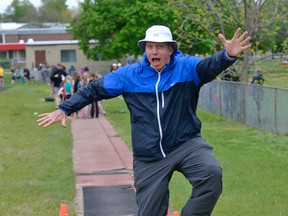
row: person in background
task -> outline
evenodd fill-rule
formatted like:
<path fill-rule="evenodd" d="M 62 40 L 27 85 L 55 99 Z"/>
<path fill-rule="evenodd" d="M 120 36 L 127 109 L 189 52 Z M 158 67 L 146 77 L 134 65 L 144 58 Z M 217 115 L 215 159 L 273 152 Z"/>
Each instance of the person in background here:
<path fill-rule="evenodd" d="M 74 75 L 76 71 L 76 69 L 74 65 L 71 65 L 69 69 L 68 70 L 68 74 L 72 77 L 74 77 Z"/>
<path fill-rule="evenodd" d="M 50 73 L 51 67 L 49 65 L 43 64 L 42 63 L 41 73 L 44 79 L 44 82 L 48 85 L 50 85 L 50 80 L 51 82 L 50 77 L 51 74 Z"/>
<path fill-rule="evenodd" d="M 84 68 L 84 72 L 89 72 L 90 71 L 87 65 L 85 65 Z"/>
<path fill-rule="evenodd" d="M 29 83 L 30 81 L 30 71 L 27 67 L 26 65 L 23 70 L 24 80 L 25 78 L 25 83 Z"/>
<path fill-rule="evenodd" d="M 264 83 L 264 79 L 260 68 L 256 68 L 254 75 L 252 79 L 251 84 L 258 85 L 254 87 L 253 88 L 253 93 L 252 91 L 254 101 L 256 102 L 257 108 L 259 110 L 261 110 L 263 106 L 264 92 L 262 87 L 261 87 Z"/>
<path fill-rule="evenodd" d="M 110 72 L 113 72 L 117 70 L 117 63 L 113 63 L 110 68 Z"/>
<path fill-rule="evenodd" d="M 91 103 L 90 110 L 90 117 L 93 118 L 98 118 L 99 116 L 99 110 L 98 101 L 94 101 Z M 96 74 L 95 73 L 91 73 L 91 80 L 90 78 L 89 82 L 94 82 L 92 81 L 96 78 Z"/>
<path fill-rule="evenodd" d="M 231 81 L 238 82 L 240 81 L 240 75 L 236 70 L 234 67 L 230 67 L 228 68 L 222 73 L 221 80 L 227 81 Z"/>
<path fill-rule="evenodd" d="M 16 70 L 16 82 L 20 82 L 20 80 L 22 77 L 22 71 L 21 67 L 17 67 Z"/>
<path fill-rule="evenodd" d="M 75 72 L 73 79 L 73 94 L 75 94 L 81 86 L 80 84 L 81 78 L 80 74 L 79 72 Z"/>
<path fill-rule="evenodd" d="M 38 67 L 37 66 L 37 70 L 38 74 L 41 74 L 42 81 L 45 82 L 45 74 L 43 72 L 43 68 L 44 64 L 40 63 Z"/>
<path fill-rule="evenodd" d="M 185 216 L 197 215 L 206 216 L 211 214 L 222 191 L 222 170 L 214 154 L 211 146 L 201 136 L 201 122 L 197 115 L 196 109 L 200 90 L 203 85 L 213 80 L 223 71 L 234 63 L 239 55 L 245 50 L 251 48 L 250 39 L 247 31 L 240 35 L 241 29 L 236 30 L 232 39 L 228 41 L 223 34 L 219 34 L 219 38 L 226 48 L 205 58 L 186 55 L 184 57 L 178 47 L 177 41 L 173 40 L 171 30 L 165 26 L 156 25 L 147 29 L 145 39 L 137 41 L 139 48 L 145 52 L 142 62 L 122 67 L 113 73 L 109 73 L 100 79 L 95 79 L 69 99 L 63 102 L 56 111 L 39 115 L 38 126 L 47 127 L 57 122 L 61 123 L 66 128 L 66 119 L 74 112 L 82 108 L 93 101 L 112 98 L 122 95 L 130 112 L 130 116 L 132 136 L 134 184 L 136 191 L 136 198 L 138 206 L 138 216 L 166 216 L 169 202 L 169 183 L 175 170 L 182 173 L 191 185 L 192 192 L 182 210 L 180 215 Z"/>
<path fill-rule="evenodd" d="M 62 85 L 62 83 L 67 75 L 66 71 L 63 69 L 63 65 L 60 63 L 59 63 L 55 66 L 57 67 L 54 67 L 51 75 L 50 78 L 52 84 L 52 88 L 53 94 L 55 100 L 56 106 L 57 109 L 60 103 L 61 99 L 58 93 Z"/>
<path fill-rule="evenodd" d="M 251 84 L 262 85 L 263 85 L 264 81 L 264 79 L 261 71 L 260 68 L 257 68 L 255 71 L 254 75 L 252 79 Z"/>
<path fill-rule="evenodd" d="M 73 82 L 72 84 L 73 78 L 69 75 L 67 75 L 65 79 L 64 89 L 65 91 L 65 96 L 64 100 L 66 100 L 70 98 L 72 96 L 73 92 Z"/>
<path fill-rule="evenodd" d="M 91 73 L 89 72 L 84 72 L 82 76 L 81 77 L 80 83 L 81 89 L 86 87 L 88 84 L 91 77 Z M 89 118 L 90 116 L 90 103 L 89 103 L 81 109 L 79 113 L 80 114 L 80 118 L 85 119 Z M 76 92 L 79 92 L 79 88 L 78 91 Z"/>
<path fill-rule="evenodd" d="M 75 72 L 73 79 L 73 94 L 75 94 L 81 86 L 80 81 L 81 81 L 81 77 L 79 72 Z M 77 110 L 74 114 L 73 112 L 73 118 L 75 115 L 78 120 L 79 117 L 78 112 Z"/>
<path fill-rule="evenodd" d="M 117 69 L 121 68 L 122 66 L 122 65 L 119 61 L 117 64 Z"/>
<path fill-rule="evenodd" d="M 23 84 L 26 84 L 26 81 L 24 71 L 25 68 L 23 67 L 21 67 L 21 79 Z"/>
<path fill-rule="evenodd" d="M 4 70 L 1 64 L 0 66 L 0 86 L 4 86 Z"/>
<path fill-rule="evenodd" d="M 13 85 L 15 83 L 16 79 L 16 74 L 15 67 L 12 67 L 11 70 L 11 84 Z"/>
<path fill-rule="evenodd" d="M 103 108 L 102 104 L 102 100 L 100 101 L 95 101 L 91 103 L 90 112 L 90 117 L 93 118 L 98 118 L 100 113 L 104 115 L 106 114 L 106 113 Z M 91 80 L 90 78 L 89 82 L 93 82 L 94 79 L 98 79 L 101 78 L 101 75 L 97 73 L 92 73 L 91 76 Z"/>
<path fill-rule="evenodd" d="M 84 68 L 81 68 L 80 71 L 81 77 L 85 72 Z"/>
<path fill-rule="evenodd" d="M 30 81 L 33 83 L 35 83 L 35 70 L 32 69 L 30 72 Z"/>
<path fill-rule="evenodd" d="M 97 101 L 98 109 L 100 114 L 106 115 L 106 113 L 103 107 L 103 100 L 99 101 Z M 96 72 L 95 76 L 96 74 L 96 77 L 94 78 L 98 79 L 102 78 L 102 75 L 101 74 Z"/>

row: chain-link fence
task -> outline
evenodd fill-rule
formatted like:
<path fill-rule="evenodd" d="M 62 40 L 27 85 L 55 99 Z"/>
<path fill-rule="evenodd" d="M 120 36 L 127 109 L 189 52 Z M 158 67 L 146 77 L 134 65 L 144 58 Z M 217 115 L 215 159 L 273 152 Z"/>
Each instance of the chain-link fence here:
<path fill-rule="evenodd" d="M 252 127 L 255 127 L 261 130 L 279 134 L 288 135 L 288 90 L 282 89 L 242 83 L 225 81 L 220 81 L 214 80 L 214 81 L 203 86 L 201 90 L 198 105 L 201 108 L 245 124 Z"/>

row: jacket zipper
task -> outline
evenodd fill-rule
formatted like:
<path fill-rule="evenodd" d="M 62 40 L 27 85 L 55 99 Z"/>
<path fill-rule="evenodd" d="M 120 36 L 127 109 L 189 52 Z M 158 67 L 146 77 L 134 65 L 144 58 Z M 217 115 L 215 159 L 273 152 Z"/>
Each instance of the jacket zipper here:
<path fill-rule="evenodd" d="M 161 92 L 162 100 L 162 107 L 163 109 L 165 105 L 164 101 L 165 103 L 164 98 L 164 92 Z"/>
<path fill-rule="evenodd" d="M 157 72 L 158 74 L 158 79 L 155 87 L 156 89 L 156 93 L 157 109 L 157 118 L 159 129 L 160 138 L 159 143 L 160 149 L 163 157 L 164 157 L 165 159 L 166 155 L 163 149 L 162 144 L 163 135 L 162 130 L 160 115 L 160 104 L 158 92 L 158 87 L 161 77 L 161 72 L 162 72 L 164 68 L 159 72 Z M 164 98 L 163 100 L 164 95 L 162 94 L 161 93 L 162 97 L 162 108 L 164 105 Z"/>

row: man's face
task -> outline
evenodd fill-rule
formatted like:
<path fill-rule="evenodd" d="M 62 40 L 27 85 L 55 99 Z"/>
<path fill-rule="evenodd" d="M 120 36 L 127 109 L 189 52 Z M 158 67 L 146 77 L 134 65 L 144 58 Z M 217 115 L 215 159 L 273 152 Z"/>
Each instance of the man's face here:
<path fill-rule="evenodd" d="M 160 72 L 164 67 L 164 66 L 170 62 L 170 57 L 173 52 L 173 50 L 172 46 L 168 43 L 150 42 L 146 42 L 145 51 L 146 54 L 151 66 L 155 69 Z"/>

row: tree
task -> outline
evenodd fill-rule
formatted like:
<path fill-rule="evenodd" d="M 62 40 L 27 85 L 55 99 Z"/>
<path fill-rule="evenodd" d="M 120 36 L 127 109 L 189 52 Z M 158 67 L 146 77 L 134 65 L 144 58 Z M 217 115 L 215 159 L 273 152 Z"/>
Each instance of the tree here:
<path fill-rule="evenodd" d="M 255 52 L 258 48 L 275 50 L 275 43 L 279 47 L 283 46 L 283 44 L 279 43 L 282 39 L 279 38 L 279 23 L 283 22 L 287 22 L 287 1 L 283 0 L 200 0 L 170 0 L 170 2 L 179 13 L 183 20 L 178 31 L 182 33 L 185 38 L 188 34 L 192 41 L 197 41 L 204 46 L 207 41 L 207 37 L 203 33 L 199 38 L 199 33 L 204 31 L 210 36 L 213 41 L 207 42 L 211 44 L 210 50 L 218 50 L 223 47 L 217 36 L 220 32 L 226 36 L 226 38 L 231 38 L 236 28 L 241 27 L 243 31 L 247 30 L 252 38 L 253 47 L 251 51 Z M 242 81 L 247 82 L 248 78 L 248 72 L 251 55 L 250 50 L 246 50 L 244 53 L 244 58 L 241 71 L 242 76 L 241 77 Z M 283 24 L 281 30 L 287 32 L 287 31 Z M 192 29 L 196 29 L 196 33 L 190 30 Z"/>
<path fill-rule="evenodd" d="M 215 9 L 213 12 L 213 7 L 212 0 L 209 5 L 204 1 L 171 1 L 166 0 L 156 1 L 148 0 L 144 1 L 130 0 L 112 0 L 108 2 L 104 0 L 93 1 L 91 0 L 85 0 L 82 6 L 83 13 L 73 21 L 70 30 L 76 39 L 80 39 L 80 47 L 88 57 L 93 59 L 102 58 L 120 58 L 125 53 L 136 55 L 142 53 L 137 46 L 137 41 L 144 36 L 143 32 L 149 27 L 154 24 L 161 24 L 169 26 L 173 32 L 174 37 L 178 42 L 181 49 L 184 53 L 195 54 L 210 54 L 220 46 L 217 35 L 222 30 L 229 32 L 234 31 L 236 24 L 228 29 L 224 28 L 231 19 L 227 20 L 220 25 L 216 25 L 216 21 L 209 19 L 211 13 L 215 17 Z M 221 15 L 229 16 L 222 12 L 218 16 L 220 21 Z M 95 44 L 89 43 L 92 39 L 99 43 Z M 220 10 L 219 4 L 217 9 Z M 211 12 L 209 13 L 207 18 L 207 12 Z"/>
<path fill-rule="evenodd" d="M 145 36 L 144 33 L 147 28 L 154 24 L 161 24 L 168 25 L 175 30 L 178 22 L 174 11 L 168 7 L 168 2 L 164 0 L 154 1 L 150 0 L 145 1 L 131 0 L 109 0 L 111 1 L 101 0 L 96 1 L 86 0 L 82 4 L 82 14 L 73 21 L 69 30 L 73 34 L 76 39 L 80 39 L 80 46 L 88 58 L 95 59 L 105 59 L 120 58 L 127 53 L 136 55 L 141 53 L 141 51 L 137 46 L 137 41 Z M 91 44 L 91 40 L 97 41 L 97 43 Z"/>
<path fill-rule="evenodd" d="M 66 0 L 41 0 L 42 4 L 42 5 L 39 9 L 39 20 L 43 22 L 55 22 L 70 23 L 72 19 L 71 11 L 69 10 L 67 5 L 66 4 Z"/>
<path fill-rule="evenodd" d="M 244 20 L 243 25 L 247 31 L 248 31 L 252 38 L 255 37 L 252 42 L 255 42 L 255 47 L 252 51 L 258 50 L 258 45 L 261 44 L 262 48 L 268 45 L 273 51 L 274 49 L 275 33 L 280 30 L 278 26 L 279 22 L 287 20 L 287 4 L 285 8 L 286 1 L 278 0 L 253 0 L 255 1 L 243 0 L 244 12 Z M 242 71 L 242 80 L 246 83 L 248 80 L 248 72 L 250 61 L 250 57 L 251 55 L 249 50 L 244 51 L 244 59 Z M 282 11 L 278 10 L 282 7 Z"/>
<path fill-rule="evenodd" d="M 253 36 L 257 38 L 256 50 L 270 50 L 273 52 L 283 52 L 287 44 L 288 31 L 287 27 L 288 21 L 287 17 L 288 11 L 288 2 L 285 0 L 279 0 L 277 1 L 267 1 L 265 7 L 261 10 L 259 27 L 255 32 L 255 36 Z"/>
<path fill-rule="evenodd" d="M 31 4 L 29 0 L 22 0 L 24 1 L 17 0 L 13 0 L 11 4 L 9 5 L 5 11 L 4 16 L 4 21 L 17 22 L 21 23 L 23 22 L 27 22 L 35 20 L 35 16 L 33 15 L 37 15 L 37 11 L 35 7 Z"/>
<path fill-rule="evenodd" d="M 4 22 L 29 22 L 36 23 L 47 22 L 51 22 L 70 23 L 72 20 L 72 15 L 78 11 L 69 10 L 66 4 L 66 0 L 42 0 L 42 6 L 38 10 L 31 4 L 29 0 L 14 0 L 7 8 L 2 16 L 1 20 Z"/>
<path fill-rule="evenodd" d="M 225 35 L 230 34 L 234 31 L 237 25 L 238 21 L 233 19 L 233 15 L 235 12 L 235 8 L 228 9 L 226 5 L 230 5 L 234 4 L 234 1 L 210 1 L 202 0 L 196 1 L 174 0 L 170 0 L 169 2 L 173 8 L 177 11 L 178 15 L 181 19 L 177 32 L 177 35 L 180 41 L 190 41 L 191 44 L 187 43 L 189 47 L 193 52 L 197 52 L 203 54 L 210 54 L 215 51 L 220 49 L 222 45 L 220 40 L 218 39 L 218 35 L 220 32 Z"/>

